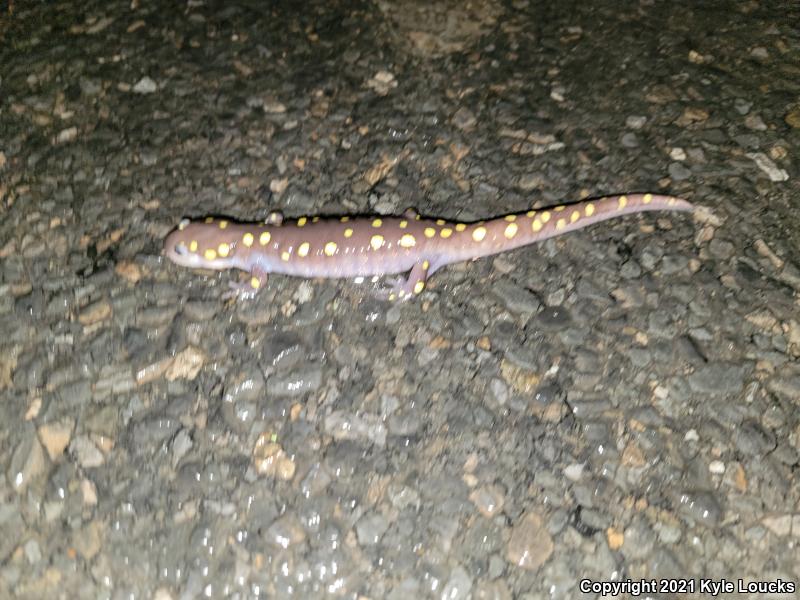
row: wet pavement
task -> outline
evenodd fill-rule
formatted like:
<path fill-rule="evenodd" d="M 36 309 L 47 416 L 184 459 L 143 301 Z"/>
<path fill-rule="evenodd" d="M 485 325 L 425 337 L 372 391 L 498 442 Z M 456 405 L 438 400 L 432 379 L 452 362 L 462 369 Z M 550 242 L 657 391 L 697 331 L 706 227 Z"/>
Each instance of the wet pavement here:
<path fill-rule="evenodd" d="M 790 3 L 772 2 L 422 2 L 25 2 L 1 3 L 0 36 L 0 412 L 0 598 L 549 598 L 598 597 L 603 582 L 657 582 L 640 597 L 708 596 L 708 584 L 773 585 L 749 590 L 784 592 L 800 581 L 800 232 L 796 160 L 800 134 L 800 37 Z M 252 301 L 223 298 L 238 273 L 181 270 L 161 257 L 162 240 L 181 218 L 219 215 L 257 221 L 276 208 L 288 215 L 419 212 L 467 221 L 592 196 L 635 191 L 673 193 L 710 209 L 696 214 L 662 213 L 624 217 L 501 256 L 442 269 L 416 301 L 393 305 L 376 299 L 369 284 L 277 277 Z"/>

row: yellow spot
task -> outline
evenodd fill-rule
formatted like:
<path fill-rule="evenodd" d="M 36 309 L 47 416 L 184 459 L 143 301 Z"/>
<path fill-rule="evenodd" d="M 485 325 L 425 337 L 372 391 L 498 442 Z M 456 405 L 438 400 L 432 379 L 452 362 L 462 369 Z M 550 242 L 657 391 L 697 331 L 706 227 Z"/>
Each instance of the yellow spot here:
<path fill-rule="evenodd" d="M 676 201 L 676 198 L 672 197 L 669 197 L 667 201 L 668 205 L 674 205 Z"/>
<path fill-rule="evenodd" d="M 565 219 L 561 218 L 563 219 L 558 219 L 557 223 L 556 224 L 556 229 L 559 230 L 563 229 L 566 225 L 566 223 Z"/>
<path fill-rule="evenodd" d="M 421 280 L 420 280 L 416 282 L 416 283 L 413 290 L 414 294 L 418 294 L 422 292 L 425 286 L 425 282 Z"/>
<path fill-rule="evenodd" d="M 526 213 L 526 215 L 527 217 L 532 218 L 535 216 L 536 212 L 535 210 L 531 210 Z"/>
<path fill-rule="evenodd" d="M 589 217 L 593 215 L 595 211 L 595 207 L 594 204 L 590 203 L 586 205 L 585 210 L 585 214 L 588 218 Z"/>
<path fill-rule="evenodd" d="M 518 230 L 518 224 L 511 222 L 506 228 L 504 232 L 505 237 L 510 240 L 515 236 Z"/>
<path fill-rule="evenodd" d="M 393 292 L 389 294 L 388 298 L 391 302 L 392 301 L 396 300 L 396 294 Z"/>
<path fill-rule="evenodd" d="M 424 235 L 429 238 L 430 238 L 434 237 L 436 232 L 433 228 L 429 227 L 424 229 Z"/>
<path fill-rule="evenodd" d="M 190 223 L 191 222 L 187 219 L 182 219 L 184 220 L 181 220 L 178 226 L 178 230 L 184 230 Z"/>
<path fill-rule="evenodd" d="M 475 229 L 472 233 L 472 237 L 474 241 L 478 242 L 482 241 L 485 237 L 487 232 L 485 227 L 480 226 Z"/>
<path fill-rule="evenodd" d="M 377 218 L 373 220 L 372 225 L 373 227 L 377 228 L 382 226 L 382 220 L 379 218 Z"/>
<path fill-rule="evenodd" d="M 576 210 L 574 210 L 571 215 L 570 218 L 570 222 L 573 223 L 577 221 L 580 217 L 580 211 Z"/>
<path fill-rule="evenodd" d="M 417 214 L 415 215 L 414 216 L 415 220 L 421 220 L 421 215 Z"/>
<path fill-rule="evenodd" d="M 303 227 L 306 223 L 307 221 L 307 217 L 303 216 L 304 217 L 300 217 L 297 221 L 297 226 L 299 227 Z"/>
<path fill-rule="evenodd" d="M 312 223 L 315 223 L 319 221 L 320 219 L 320 217 L 318 216 L 314 216 L 312 219 Z"/>
<path fill-rule="evenodd" d="M 437 225 L 441 226 L 445 224 L 445 220 L 443 219 L 437 219 L 436 222 Z"/>
<path fill-rule="evenodd" d="M 219 223 L 219 227 L 220 229 L 224 229 L 227 227 L 228 223 L 228 221 L 226 220 L 221 220 Z"/>
<path fill-rule="evenodd" d="M 324 253 L 328 256 L 333 256 L 337 251 L 338 245 L 334 242 L 328 242 L 324 247 Z"/>
<path fill-rule="evenodd" d="M 649 204 L 652 200 L 653 199 L 652 194 L 648 193 L 644 195 L 642 200 L 643 204 Z"/>
<path fill-rule="evenodd" d="M 541 213 L 540 218 L 542 223 L 545 224 L 550 220 L 550 216 L 551 216 L 549 211 L 545 211 Z"/>
<path fill-rule="evenodd" d="M 230 250 L 230 246 L 226 243 L 220 243 L 217 249 L 218 253 L 221 257 L 227 257 L 229 253 Z"/>
<path fill-rule="evenodd" d="M 212 223 L 214 219 L 212 218 L 214 217 L 206 217 L 205 219 L 205 223 L 208 224 Z"/>
<path fill-rule="evenodd" d="M 344 237 L 346 238 L 350 238 L 353 234 L 353 229 L 351 228 L 346 228 L 344 232 Z"/>
<path fill-rule="evenodd" d="M 250 284 L 253 289 L 257 289 L 259 288 L 261 284 L 260 280 L 256 277 L 255 276 L 251 278 L 250 283 Z"/>
<path fill-rule="evenodd" d="M 627 204 L 627 200 L 628 201 L 626 196 L 620 196 L 618 200 L 618 210 L 621 210 L 625 208 Z"/>
<path fill-rule="evenodd" d="M 384 237 L 381 235 L 373 235 L 370 241 L 371 247 L 375 250 L 379 250 L 383 246 L 384 242 Z"/>
<path fill-rule="evenodd" d="M 340 218 L 340 222 L 345 223 L 343 222 L 348 222 L 350 218 L 349 216 L 344 216 Z"/>
<path fill-rule="evenodd" d="M 403 229 L 407 228 L 408 222 L 407 220 L 401 220 L 399 223 L 399 228 Z"/>
<path fill-rule="evenodd" d="M 509 222 L 513 222 L 517 219 L 516 215 L 512 214 L 504 216 L 504 219 Z"/>
<path fill-rule="evenodd" d="M 443 228 L 440 232 L 441 237 L 447 239 L 445 238 L 449 238 L 452 234 L 453 230 L 450 228 Z"/>
<path fill-rule="evenodd" d="M 455 225 L 455 230 L 459 232 L 463 232 L 466 228 L 466 224 L 462 223 L 459 223 Z"/>
<path fill-rule="evenodd" d="M 565 208 L 565 206 L 564 205 L 560 205 L 556 207 L 553 209 L 557 212 L 560 212 L 564 210 Z"/>
<path fill-rule="evenodd" d="M 422 265 L 423 269 L 427 271 L 429 268 L 430 264 L 428 260 L 424 260 Z"/>
<path fill-rule="evenodd" d="M 532 225 L 532 229 L 534 232 L 538 232 L 542 229 L 542 225 L 541 221 L 537 218 L 533 220 Z"/>
<path fill-rule="evenodd" d="M 298 256 L 303 257 L 307 256 L 310 249 L 310 244 L 307 242 L 303 242 L 298 248 Z"/>
<path fill-rule="evenodd" d="M 290 259 L 290 253 L 287 251 L 283 251 L 281 255 L 281 259 L 288 262 Z"/>
<path fill-rule="evenodd" d="M 215 259 L 216 257 L 216 251 L 213 249 L 209 249 L 205 250 L 204 255 L 205 259 L 206 259 L 210 261 Z"/>
<path fill-rule="evenodd" d="M 265 231 L 260 234 L 259 241 L 260 245 L 264 246 L 268 244 L 271 238 L 271 234 L 267 231 Z"/>
<path fill-rule="evenodd" d="M 197 251 L 198 247 L 198 243 L 196 240 L 192 240 L 189 245 L 189 250 L 194 253 L 195 252 Z"/>
<path fill-rule="evenodd" d="M 251 247 L 254 242 L 254 238 L 253 234 L 248 232 L 249 233 L 245 233 L 242 239 L 244 245 L 248 247 Z"/>
<path fill-rule="evenodd" d="M 416 245 L 416 241 L 414 236 L 410 234 L 405 234 L 400 238 L 399 245 L 405 248 L 410 248 Z"/>

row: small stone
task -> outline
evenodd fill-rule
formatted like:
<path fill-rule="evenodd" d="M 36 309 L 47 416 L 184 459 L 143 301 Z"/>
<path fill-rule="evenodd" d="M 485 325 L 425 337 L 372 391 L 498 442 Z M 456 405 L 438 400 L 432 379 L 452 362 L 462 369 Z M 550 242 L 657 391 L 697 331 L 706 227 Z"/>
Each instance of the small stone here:
<path fill-rule="evenodd" d="M 680 126 L 684 127 L 693 123 L 705 122 L 709 117 L 709 112 L 703 109 L 687 107 L 679 119 L 675 122 Z"/>
<path fill-rule="evenodd" d="M 626 117 L 626 126 L 631 129 L 638 130 L 642 128 L 646 123 L 648 119 L 644 116 L 632 116 L 634 115 Z"/>
<path fill-rule="evenodd" d="M 450 577 L 442 590 L 440 597 L 449 600 L 468 600 L 472 597 L 471 593 L 472 584 L 472 580 L 467 572 L 463 567 L 459 565 L 453 568 L 451 572 Z"/>
<path fill-rule="evenodd" d="M 623 546 L 624 540 L 624 533 L 618 529 L 611 527 L 606 530 L 606 535 L 609 547 L 612 550 L 617 550 Z"/>
<path fill-rule="evenodd" d="M 772 182 L 781 182 L 789 179 L 788 173 L 784 170 L 779 168 L 766 154 L 758 152 L 759 153 L 747 153 L 746 156 L 754 161 L 760 170 L 766 174 Z"/>
<path fill-rule="evenodd" d="M 683 148 L 678 147 L 674 147 L 670 149 L 669 155 L 672 160 L 679 161 L 684 161 L 687 157 L 686 153 Z"/>
<path fill-rule="evenodd" d="M 271 524 L 264 534 L 268 541 L 275 545 L 284 549 L 294 546 L 301 543 L 306 539 L 306 535 L 301 523 L 297 516 L 289 511 Z"/>
<path fill-rule="evenodd" d="M 262 476 L 276 477 L 281 480 L 288 481 L 292 479 L 295 473 L 296 465 L 286 454 L 281 445 L 272 440 L 272 434 L 262 433 L 259 437 L 255 445 L 253 452 L 253 460 L 257 473 Z"/>
<path fill-rule="evenodd" d="M 46 471 L 46 461 L 44 448 L 31 428 L 30 433 L 26 432 L 21 442 L 14 450 L 7 473 L 7 477 L 17 494 L 25 491 L 32 481 L 36 479 Z"/>
<path fill-rule="evenodd" d="M 795 128 L 800 128 L 800 106 L 790 111 L 785 117 L 785 121 L 790 127 Z"/>
<path fill-rule="evenodd" d="M 585 463 L 573 463 L 564 468 L 564 473 L 567 478 L 575 482 L 580 481 L 585 467 Z"/>
<path fill-rule="evenodd" d="M 206 358 L 204 353 L 197 348 L 190 346 L 183 351 L 176 354 L 164 375 L 168 381 L 173 381 L 180 378 L 194 380 L 205 363 Z"/>
<path fill-rule="evenodd" d="M 132 89 L 134 93 L 141 94 L 149 94 L 154 93 L 157 89 L 157 85 L 154 80 L 147 76 L 146 76 L 141 79 L 134 85 Z"/>
<path fill-rule="evenodd" d="M 770 515 L 763 518 L 761 522 L 764 526 L 777 535 L 783 537 L 789 535 L 792 530 L 792 524 L 793 516 L 790 514 L 781 514 L 777 515 Z"/>
<path fill-rule="evenodd" d="M 685 166 L 679 162 L 671 162 L 668 167 L 668 172 L 671 178 L 676 181 L 680 181 L 685 180 L 691 177 L 691 171 Z"/>
<path fill-rule="evenodd" d="M 42 554 L 41 549 L 38 543 L 35 539 L 29 539 L 24 545 L 24 551 L 27 559 L 30 564 L 35 564 L 39 562 L 42 558 Z"/>
<path fill-rule="evenodd" d="M 79 464 L 84 468 L 95 468 L 104 464 L 105 459 L 102 453 L 87 435 L 82 435 L 75 438 L 70 445 L 70 453 L 74 455 Z"/>
<path fill-rule="evenodd" d="M 58 144 L 74 141 L 77 137 L 78 132 L 77 127 L 73 126 L 62 130 L 58 133 L 55 139 Z"/>
<path fill-rule="evenodd" d="M 767 126 L 763 120 L 760 115 L 750 113 L 745 119 L 745 126 L 752 130 L 759 131 L 763 131 L 767 130 Z"/>
<path fill-rule="evenodd" d="M 39 438 L 44 446 L 51 460 L 57 459 L 64 451 L 70 443 L 71 436 L 75 423 L 74 419 L 66 418 L 60 421 L 41 425 L 38 430 Z"/>
<path fill-rule="evenodd" d="M 103 299 L 93 303 L 84 308 L 78 318 L 79 322 L 84 326 L 88 326 L 107 319 L 112 315 L 112 308 L 110 304 L 107 300 Z"/>
<path fill-rule="evenodd" d="M 72 545 L 84 560 L 90 561 L 96 556 L 102 547 L 102 543 L 105 533 L 105 527 L 101 521 L 92 521 L 86 526 L 74 532 L 72 538 Z"/>
<path fill-rule="evenodd" d="M 131 261 L 122 261 L 115 266 L 115 273 L 130 283 L 136 284 L 141 279 L 142 275 L 140 267 L 135 263 Z"/>
<path fill-rule="evenodd" d="M 96 506 L 98 502 L 97 489 L 95 484 L 90 480 L 85 478 L 81 480 L 80 487 L 84 505 L 89 506 Z"/>
<path fill-rule="evenodd" d="M 514 565 L 526 570 L 536 570 L 547 561 L 553 552 L 554 546 L 552 538 L 544 526 L 543 520 L 538 514 L 530 512 L 523 515 L 513 528 L 506 549 L 506 559 Z"/>
<path fill-rule="evenodd" d="M 462 107 L 457 110 L 452 119 L 455 126 L 464 131 L 469 131 L 473 129 L 477 123 L 477 119 L 473 113 L 468 109 L 464 107 Z"/>
<path fill-rule="evenodd" d="M 714 460 L 709 463 L 709 471 L 713 474 L 718 474 L 716 475 L 724 474 L 726 468 L 724 462 L 719 460 Z"/>
<path fill-rule="evenodd" d="M 754 241 L 754 247 L 759 255 L 769 260 L 773 267 L 777 269 L 782 269 L 785 263 L 781 258 L 777 256 L 763 239 L 759 238 Z"/>
<path fill-rule="evenodd" d="M 631 440 L 626 446 L 623 451 L 621 458 L 621 464 L 626 467 L 631 468 L 640 468 L 646 465 L 646 461 L 643 452 L 637 443 Z"/>
<path fill-rule="evenodd" d="M 363 546 L 371 546 L 379 543 L 381 538 L 387 530 L 389 526 L 388 520 L 380 513 L 370 513 L 361 517 L 356 524 L 356 532 L 359 543 Z"/>
<path fill-rule="evenodd" d="M 508 360 L 504 358 L 501 363 L 500 369 L 504 380 L 518 393 L 527 395 L 533 392 L 539 385 L 541 381 L 541 377 L 536 373 L 524 369 L 515 365 Z"/>
<path fill-rule="evenodd" d="M 469 497 L 478 510 L 484 517 L 489 518 L 494 516 L 502 510 L 505 499 L 504 491 L 497 485 L 484 485 L 472 491 Z"/>

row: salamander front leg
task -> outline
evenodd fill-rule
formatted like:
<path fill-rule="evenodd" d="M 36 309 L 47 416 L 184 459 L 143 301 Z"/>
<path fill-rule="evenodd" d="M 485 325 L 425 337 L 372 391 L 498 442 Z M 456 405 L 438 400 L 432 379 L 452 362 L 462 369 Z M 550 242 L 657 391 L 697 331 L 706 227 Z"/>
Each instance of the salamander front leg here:
<path fill-rule="evenodd" d="M 249 299 L 254 298 L 260 289 L 266 285 L 268 278 L 268 273 L 259 267 L 255 267 L 251 270 L 249 279 L 245 282 L 235 281 L 229 281 L 230 290 L 222 295 L 225 300 L 233 297 L 237 297 L 243 299 Z"/>
<path fill-rule="evenodd" d="M 430 261 L 423 259 L 415 264 L 412 268 L 407 278 L 399 277 L 394 280 L 389 288 L 380 295 L 386 299 L 392 301 L 398 300 L 403 301 L 408 300 L 421 293 L 425 287 L 430 267 Z"/>

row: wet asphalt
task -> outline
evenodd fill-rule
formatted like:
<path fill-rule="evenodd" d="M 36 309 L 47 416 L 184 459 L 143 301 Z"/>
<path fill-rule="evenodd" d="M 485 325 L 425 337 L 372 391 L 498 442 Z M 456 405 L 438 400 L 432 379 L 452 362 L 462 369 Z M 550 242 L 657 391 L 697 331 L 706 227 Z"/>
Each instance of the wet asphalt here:
<path fill-rule="evenodd" d="M 501 599 L 712 596 L 710 585 L 738 585 L 726 597 L 792 597 L 800 578 L 800 237 L 797 149 L 800 145 L 800 17 L 792 3 L 651 1 L 313 2 L 36 2 L 0 2 L 0 598 L 384 598 Z M 595 196 L 639 191 L 670 193 L 705 207 L 694 214 L 662 213 L 628 216 L 506 254 L 440 270 L 417 300 L 396 305 L 377 299 L 372 284 L 273 276 L 254 300 L 231 300 L 226 293 L 240 273 L 182 270 L 161 256 L 162 240 L 181 218 L 214 215 L 261 221 L 274 209 L 287 215 L 398 214 L 411 205 L 426 215 L 468 221 Z"/>

